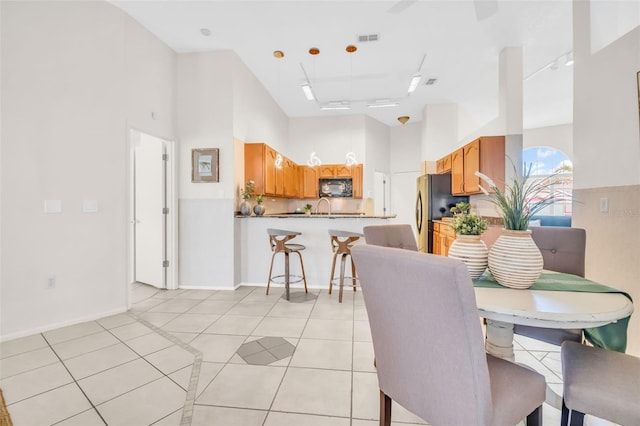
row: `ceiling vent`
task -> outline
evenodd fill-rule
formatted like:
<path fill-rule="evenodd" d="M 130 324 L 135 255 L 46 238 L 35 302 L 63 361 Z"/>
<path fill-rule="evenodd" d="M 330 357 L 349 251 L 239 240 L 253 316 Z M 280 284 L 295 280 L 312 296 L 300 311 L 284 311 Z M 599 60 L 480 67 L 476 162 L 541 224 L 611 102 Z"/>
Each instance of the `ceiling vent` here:
<path fill-rule="evenodd" d="M 430 78 L 425 81 L 425 85 L 431 85 L 436 84 L 434 83 L 438 80 L 435 78 Z"/>
<path fill-rule="evenodd" d="M 369 35 L 359 35 L 358 38 L 358 42 L 365 42 L 378 41 L 379 37 L 379 35 L 377 34 L 371 34 Z"/>

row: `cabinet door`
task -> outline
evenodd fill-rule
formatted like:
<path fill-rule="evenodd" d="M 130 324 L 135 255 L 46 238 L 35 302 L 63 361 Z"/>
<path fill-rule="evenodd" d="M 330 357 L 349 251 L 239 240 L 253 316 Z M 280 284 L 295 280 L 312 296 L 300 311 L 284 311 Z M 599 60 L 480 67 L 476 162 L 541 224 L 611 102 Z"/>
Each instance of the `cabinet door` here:
<path fill-rule="evenodd" d="M 244 157 L 245 165 L 244 174 L 245 182 L 252 179 L 255 183 L 255 190 L 257 194 L 266 194 L 265 185 L 265 168 L 264 170 L 265 162 L 265 144 L 257 143 L 250 144 L 245 144 L 244 149 Z"/>
<path fill-rule="evenodd" d="M 285 183 L 284 162 L 284 158 L 278 153 L 276 153 L 277 163 L 275 166 L 275 194 L 279 196 L 285 196 Z"/>
<path fill-rule="evenodd" d="M 363 198 L 363 164 L 359 164 L 352 167 L 352 184 L 353 198 L 359 198 L 359 199 Z"/>
<path fill-rule="evenodd" d="M 284 195 L 288 197 L 298 197 L 298 190 L 299 182 L 297 172 L 297 166 L 294 162 L 289 159 L 285 157 L 283 160 L 284 186 Z"/>
<path fill-rule="evenodd" d="M 462 147 L 451 154 L 451 168 L 452 186 L 451 190 L 454 195 L 465 194 L 464 181 L 464 151 Z"/>
<path fill-rule="evenodd" d="M 305 198 L 318 198 L 318 173 L 316 167 L 308 166 L 302 166 L 302 196 Z"/>
<path fill-rule="evenodd" d="M 276 165 L 277 153 L 274 149 L 266 145 L 265 144 L 264 167 L 265 172 L 264 177 L 264 195 L 278 195 L 277 190 L 277 169 Z"/>
<path fill-rule="evenodd" d="M 436 161 L 436 173 L 441 174 L 446 173 L 451 171 L 451 154 L 450 154 Z"/>
<path fill-rule="evenodd" d="M 480 140 L 476 140 L 464 146 L 464 192 L 469 194 L 481 192 L 479 187 L 480 181 L 479 177 L 475 176 L 475 172 L 480 170 Z"/>
<path fill-rule="evenodd" d="M 334 165 L 321 165 L 318 170 L 320 179 L 321 178 L 330 178 L 335 176 L 335 169 Z"/>
<path fill-rule="evenodd" d="M 357 166 L 348 166 L 344 164 L 340 165 L 335 165 L 334 168 L 334 176 L 339 177 L 351 177 L 352 175 L 352 169 Z"/>

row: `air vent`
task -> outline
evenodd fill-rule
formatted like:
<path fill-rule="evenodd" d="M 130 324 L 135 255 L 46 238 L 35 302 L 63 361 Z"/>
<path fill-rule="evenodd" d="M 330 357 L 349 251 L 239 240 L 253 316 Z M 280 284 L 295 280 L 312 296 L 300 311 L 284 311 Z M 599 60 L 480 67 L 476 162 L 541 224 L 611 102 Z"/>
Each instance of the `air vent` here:
<path fill-rule="evenodd" d="M 358 38 L 358 42 L 365 42 L 378 41 L 379 37 L 379 35 L 377 34 L 371 34 L 369 35 L 359 35 Z"/>
<path fill-rule="evenodd" d="M 434 83 L 438 80 L 435 78 L 430 78 L 425 81 L 425 85 L 431 85 L 436 84 Z"/>

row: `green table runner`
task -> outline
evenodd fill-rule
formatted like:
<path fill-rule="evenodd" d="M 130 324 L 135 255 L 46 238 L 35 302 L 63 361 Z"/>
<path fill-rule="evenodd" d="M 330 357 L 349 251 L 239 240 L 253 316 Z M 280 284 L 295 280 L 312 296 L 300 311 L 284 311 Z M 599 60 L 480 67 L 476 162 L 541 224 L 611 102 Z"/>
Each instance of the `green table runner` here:
<path fill-rule="evenodd" d="M 536 282 L 528 289 L 532 290 L 555 291 L 567 291 L 601 293 L 619 293 L 624 295 L 632 302 L 630 295 L 617 289 L 600 284 L 575 275 L 552 272 L 550 273 L 542 273 Z M 584 333 L 586 339 L 595 346 L 624 353 L 626 351 L 627 337 L 627 330 L 630 317 L 620 319 L 615 322 L 600 327 L 583 329 Z M 497 288 L 503 288 L 487 270 L 483 275 L 473 281 L 474 287 Z"/>

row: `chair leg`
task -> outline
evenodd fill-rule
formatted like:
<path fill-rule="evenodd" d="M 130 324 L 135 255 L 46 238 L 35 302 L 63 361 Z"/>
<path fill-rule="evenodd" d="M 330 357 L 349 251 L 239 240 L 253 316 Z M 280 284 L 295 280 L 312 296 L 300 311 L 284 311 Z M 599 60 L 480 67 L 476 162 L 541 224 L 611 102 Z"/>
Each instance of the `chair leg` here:
<path fill-rule="evenodd" d="M 335 269 L 336 259 L 338 255 L 338 252 L 334 253 L 332 261 L 331 272 L 329 284 L 329 289 L 328 294 L 332 294 L 332 283 L 335 272 Z"/>
<path fill-rule="evenodd" d="M 543 415 L 542 410 L 542 405 L 540 405 L 532 412 L 527 416 L 526 421 L 526 425 L 529 426 L 542 426 Z"/>
<path fill-rule="evenodd" d="M 285 251 L 284 253 L 285 257 L 285 283 L 286 301 L 290 300 L 290 275 L 289 252 Z"/>
<path fill-rule="evenodd" d="M 305 293 L 308 293 L 307 285 L 306 276 L 303 263 L 302 257 L 300 252 L 296 251 L 295 253 L 297 253 L 299 257 L 301 268 L 302 276 L 304 285 Z"/>
<path fill-rule="evenodd" d="M 379 426 L 391 426 L 391 412 L 392 402 L 391 398 L 387 395 L 380 389 L 380 415 Z"/>
<path fill-rule="evenodd" d="M 339 290 L 339 303 L 342 303 L 343 290 L 344 286 L 344 276 L 346 257 L 346 253 L 343 253 L 341 257 L 340 275 Z"/>
<path fill-rule="evenodd" d="M 584 416 L 585 414 L 575 410 L 571 410 L 570 413 L 570 419 L 569 426 L 583 426 L 584 420 Z"/>
<path fill-rule="evenodd" d="M 355 293 L 356 289 L 356 272 L 355 263 L 353 262 L 353 258 L 349 254 L 350 258 L 352 274 L 352 280 L 353 290 Z"/>
<path fill-rule="evenodd" d="M 575 410 L 571 410 L 566 406 L 564 398 L 562 402 L 561 421 L 561 426 L 582 426 L 584 422 L 584 416 L 585 414 Z"/>
<path fill-rule="evenodd" d="M 275 251 L 272 255 L 271 263 L 269 273 L 267 284 L 266 293 L 267 296 L 269 293 L 270 283 L 271 281 L 274 258 L 276 254 L 276 252 Z"/>

